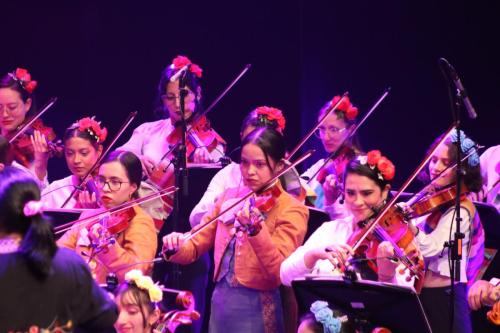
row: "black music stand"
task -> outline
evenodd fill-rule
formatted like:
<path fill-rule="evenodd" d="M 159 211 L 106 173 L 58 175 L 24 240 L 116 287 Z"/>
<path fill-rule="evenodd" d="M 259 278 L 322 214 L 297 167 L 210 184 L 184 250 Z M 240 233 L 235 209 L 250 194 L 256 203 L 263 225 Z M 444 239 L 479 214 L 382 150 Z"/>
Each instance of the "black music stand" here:
<path fill-rule="evenodd" d="M 57 227 L 66 223 L 78 220 L 80 216 L 86 209 L 76 209 L 56 208 L 51 209 L 44 209 L 43 213 L 51 222 L 53 227 Z M 55 235 L 56 239 L 60 238 L 63 234 Z"/>
<path fill-rule="evenodd" d="M 432 332 L 417 294 L 411 288 L 376 282 L 370 281 L 346 281 L 337 277 L 307 277 L 295 280 L 291 283 L 299 305 L 299 313 L 302 315 L 310 311 L 310 305 L 317 300 L 327 301 L 332 309 L 347 315 L 356 328 L 361 325 L 361 332 L 365 332 L 368 327 L 377 326 L 389 328 L 392 333 L 400 332 L 405 333 L 423 333 Z"/>

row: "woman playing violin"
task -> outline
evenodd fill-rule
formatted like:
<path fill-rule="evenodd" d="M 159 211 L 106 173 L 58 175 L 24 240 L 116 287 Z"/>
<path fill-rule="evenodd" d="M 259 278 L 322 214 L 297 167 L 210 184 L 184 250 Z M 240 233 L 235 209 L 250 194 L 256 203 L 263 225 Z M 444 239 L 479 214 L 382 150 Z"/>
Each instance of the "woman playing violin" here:
<path fill-rule="evenodd" d="M 25 172 L 13 167 L 6 167 L 0 174 L 0 305 L 0 332 L 36 332 L 46 331 L 56 332 L 56 326 L 65 325 L 64 332 L 83 329 L 87 332 L 102 332 L 106 329 L 111 329 L 117 317 L 115 304 L 93 280 L 87 265 L 74 251 L 56 247 L 50 221 L 45 219 L 41 210 L 39 184 Z"/>
<path fill-rule="evenodd" d="M 168 259 L 176 263 L 186 264 L 194 261 L 199 256 L 214 247 L 215 270 L 214 277 L 216 285 L 212 298 L 210 324 L 210 332 L 283 332 L 284 327 L 279 292 L 280 281 L 279 274 L 279 265 L 303 240 L 306 230 L 308 214 L 307 208 L 276 184 L 269 200 L 273 199 L 273 203 L 267 206 L 253 203 L 258 201 L 264 197 L 253 197 L 235 211 L 223 215 L 191 239 L 186 240 L 182 234 L 173 233 L 163 237 L 164 249 L 178 251 Z M 285 153 L 285 144 L 282 135 L 271 129 L 259 128 L 246 136 L 242 143 L 241 160 L 240 166 L 244 187 L 236 190 L 226 190 L 212 209 L 201 221 L 206 222 L 223 210 L 224 206 L 253 190 L 259 189 L 283 168 L 283 160 Z"/>
<path fill-rule="evenodd" d="M 346 266 L 348 257 L 354 254 L 352 248 L 348 245 L 348 241 L 352 234 L 360 230 L 360 222 L 365 221 L 374 214 L 373 209 L 381 207 L 387 199 L 390 188 L 390 182 L 395 174 L 394 165 L 378 151 L 371 151 L 365 156 L 359 156 L 353 159 L 348 163 L 344 172 L 344 179 L 343 184 L 346 208 L 350 214 L 346 217 L 323 223 L 310 237 L 303 246 L 299 247 L 295 252 L 282 263 L 280 273 L 283 284 L 290 285 L 292 280 L 307 274 L 330 275 L 340 275 L 340 270 Z M 359 272 L 363 278 L 376 279 L 380 281 L 401 284 L 408 284 L 402 274 L 396 274 L 396 266 L 389 258 L 392 254 L 392 246 L 386 242 L 381 242 L 378 246 L 376 258 L 370 258 L 377 263 L 378 277 L 365 265 L 358 265 L 363 269 Z"/>
<path fill-rule="evenodd" d="M 36 81 L 32 80 L 30 75 L 26 69 L 18 68 L 14 72 L 8 73 L 0 79 L 0 126 L 1 134 L 10 140 L 28 119 L 32 109 L 34 109 L 34 98 L 33 93 L 37 85 Z M 48 184 L 47 177 L 47 167 L 49 156 L 49 150 L 47 140 L 51 140 L 55 139 L 55 134 L 52 129 L 44 126 L 41 120 L 37 120 L 32 126 L 32 135 L 24 134 L 12 142 L 12 151 L 14 159 L 13 166 L 26 170 L 33 174 L 37 179 L 45 185 Z"/>
<path fill-rule="evenodd" d="M 190 215 L 190 222 L 193 227 L 199 224 L 202 218 L 208 211 L 212 209 L 217 198 L 225 191 L 230 188 L 234 188 L 243 185 L 243 180 L 239 163 L 232 162 L 219 171 L 212 179 L 199 203 L 195 206 Z M 285 119 L 281 110 L 273 107 L 260 106 L 249 113 L 244 119 L 241 128 L 240 135 L 241 141 L 255 129 L 264 127 L 273 129 L 282 134 L 285 128 Z"/>
<path fill-rule="evenodd" d="M 63 138 L 64 146 L 64 153 L 67 165 L 71 173 L 68 177 L 52 182 L 42 193 L 43 200 L 48 208 L 61 208 L 64 203 L 73 192 L 74 187 L 80 186 L 81 182 L 96 162 L 102 153 L 103 149 L 103 143 L 107 136 L 107 130 L 98 122 L 92 118 L 87 117 L 79 120 L 67 128 Z M 90 180 L 81 186 L 84 188 L 75 193 L 78 195 L 70 198 L 65 208 L 94 208 L 97 200 L 93 182 Z"/>
<path fill-rule="evenodd" d="M 413 221 L 417 225 L 410 224 L 425 260 L 427 269 L 424 281 L 424 287 L 421 294 L 421 299 L 432 329 L 436 332 L 448 332 L 451 319 L 449 303 L 451 281 L 450 276 L 449 249 L 445 247 L 445 242 L 449 241 L 455 231 L 455 198 L 438 206 L 433 212 Z M 460 271 L 460 281 L 456 281 L 455 290 L 455 297 L 454 332 L 471 332 L 469 313 L 467 302 L 466 287 L 467 280 L 474 277 L 474 269 L 478 269 L 475 258 L 482 262 L 482 251 L 484 244 L 484 236 L 475 207 L 469 199 L 464 194 L 460 203 L 461 231 L 466 236 L 462 241 L 462 255 Z M 431 193 L 454 186 L 456 172 L 456 168 L 444 169 L 455 164 L 457 159 L 456 133 L 454 129 L 444 143 L 440 145 L 431 157 L 428 167 L 427 175 L 432 181 L 430 185 Z M 482 185 L 479 162 L 479 158 L 475 149 L 475 143 L 461 132 L 462 156 L 471 155 L 462 163 L 464 172 L 462 179 L 465 188 L 464 192 L 476 192 L 480 190 Z"/>
<path fill-rule="evenodd" d="M 57 245 L 73 249 L 88 261 L 96 279 L 100 283 L 104 283 L 108 273 L 115 273 L 121 282 L 125 273 L 124 269 L 131 265 L 137 264 L 138 268 L 148 274 L 153 266 L 148 262 L 154 258 L 157 246 L 157 237 L 155 227 L 152 218 L 148 215 L 138 206 L 134 206 L 123 214 L 112 215 L 107 217 L 105 213 L 103 218 L 86 224 L 76 224 L 60 238 Z M 112 208 L 125 203 L 136 197 L 142 176 L 142 170 L 140 160 L 131 152 L 114 151 L 103 161 L 95 178 L 95 182 L 102 207 L 101 210 Z M 117 230 L 112 235 L 111 230 Z"/>
<path fill-rule="evenodd" d="M 336 110 L 329 115 L 318 129 L 316 135 L 320 140 L 326 152 L 330 155 L 341 149 L 337 157 L 325 165 L 325 159 L 321 159 L 312 166 L 305 172 L 301 176 L 309 181 L 309 184 L 316 193 L 317 197 L 314 201 L 314 206 L 327 211 L 332 219 L 339 217 L 345 217 L 347 213 L 343 205 L 339 204 L 338 200 L 341 194 L 342 190 L 340 185 L 343 178 L 343 172 L 347 163 L 355 156 L 360 153 L 359 148 L 352 142 L 346 142 L 342 144 L 348 136 L 351 129 L 355 126 L 358 109 L 352 105 L 348 97 L 346 95 L 343 100 Z M 327 103 L 319 112 L 318 119 L 322 118 L 328 110 L 340 100 L 341 96 L 335 96 L 332 101 Z"/>
<path fill-rule="evenodd" d="M 201 113 L 201 87 L 199 82 L 203 72 L 197 65 L 192 63 L 187 57 L 178 56 L 173 61 L 162 73 L 158 89 L 161 114 L 167 114 L 168 118 L 153 122 L 145 123 L 136 128 L 128 142 L 119 149 L 134 152 L 141 159 L 144 173 L 156 184 L 162 187 L 173 184 L 173 167 L 169 161 L 176 155 L 174 153 L 168 154 L 180 141 L 180 132 L 181 120 L 179 79 L 185 75 L 187 94 L 184 101 L 184 118 L 192 129 L 190 133 L 197 136 L 203 141 L 202 146 L 195 146 L 188 136 L 186 140 L 188 154 L 187 158 L 189 162 L 201 163 L 216 162 L 224 155 L 225 142 L 209 125 L 205 117 L 195 124 L 190 122 L 196 114 Z M 175 75 L 184 68 L 188 68 L 184 74 L 177 77 Z"/>

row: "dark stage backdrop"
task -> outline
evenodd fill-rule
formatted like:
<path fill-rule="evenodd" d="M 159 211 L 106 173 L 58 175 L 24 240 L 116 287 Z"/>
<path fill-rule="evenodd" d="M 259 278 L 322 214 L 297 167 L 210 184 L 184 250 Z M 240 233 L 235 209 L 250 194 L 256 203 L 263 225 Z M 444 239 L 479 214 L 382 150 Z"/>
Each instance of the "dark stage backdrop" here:
<path fill-rule="evenodd" d="M 245 115 L 256 106 L 269 105 L 283 109 L 287 118 L 286 134 L 290 150 L 314 123 L 319 108 L 334 95 L 348 90 L 353 102 L 365 113 L 387 86 L 393 87 L 389 96 L 359 133 L 365 149 L 380 148 L 398 166 L 396 188 L 419 162 L 428 146 L 452 121 L 446 85 L 437 64 L 438 57 L 446 57 L 459 72 L 479 115 L 477 120 L 471 121 L 463 113 L 463 124 L 468 133 L 484 145 L 498 144 L 499 107 L 497 101 L 500 73 L 498 44 L 499 12 L 487 2 L 448 1 L 411 3 L 400 1 L 256 1 L 106 1 L 6 2 L 2 3 L 1 74 L 19 67 L 28 68 L 39 82 L 38 103 L 43 104 L 50 96 L 58 96 L 59 102 L 43 119 L 62 135 L 64 128 L 80 117 L 94 115 L 114 134 L 130 111 L 137 110 L 140 115 L 119 143 L 129 138 L 133 128 L 143 122 L 153 120 L 153 104 L 160 72 L 177 54 L 185 54 L 204 69 L 204 99 L 207 106 L 247 63 L 253 64 L 251 70 L 220 103 L 210 116 L 214 126 L 228 141 L 231 149 L 239 144 L 239 125 Z M 50 178 L 65 176 L 68 172 L 62 160 L 51 160 Z M 308 145 L 318 147 L 317 160 L 323 151 L 314 137 Z"/>

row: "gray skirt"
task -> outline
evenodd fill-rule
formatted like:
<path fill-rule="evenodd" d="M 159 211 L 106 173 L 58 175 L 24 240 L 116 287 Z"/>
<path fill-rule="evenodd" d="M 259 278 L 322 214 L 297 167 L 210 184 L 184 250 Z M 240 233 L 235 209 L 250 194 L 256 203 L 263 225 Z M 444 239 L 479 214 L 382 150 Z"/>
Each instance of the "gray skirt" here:
<path fill-rule="evenodd" d="M 231 286 L 224 277 L 217 283 L 212 296 L 211 305 L 211 313 L 209 327 L 209 333 L 249 332 L 254 333 L 267 333 L 284 332 L 283 316 L 279 288 L 273 291 L 261 291 L 245 287 L 240 285 Z"/>

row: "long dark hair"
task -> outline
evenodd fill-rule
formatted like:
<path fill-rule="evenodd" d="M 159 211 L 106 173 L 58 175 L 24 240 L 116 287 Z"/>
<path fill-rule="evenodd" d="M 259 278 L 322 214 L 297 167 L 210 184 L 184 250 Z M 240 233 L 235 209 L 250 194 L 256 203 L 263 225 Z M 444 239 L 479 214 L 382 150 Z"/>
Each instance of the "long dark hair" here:
<path fill-rule="evenodd" d="M 26 203 L 33 200 L 37 201 L 40 200 L 40 190 L 36 181 L 28 174 L 24 171 L 11 167 L 6 167 L 0 174 L 0 230 L 5 234 L 19 233 L 23 237 L 19 249 L 21 253 L 26 260 L 30 269 L 38 278 L 43 279 L 49 274 L 53 258 L 57 250 L 55 241 L 50 222 L 44 218 L 40 213 L 33 216 L 26 216 L 23 211 Z"/>
<path fill-rule="evenodd" d="M 129 181 L 137 186 L 137 189 L 133 195 L 135 199 L 137 196 L 137 191 L 139 189 L 142 178 L 142 165 L 140 160 L 134 153 L 127 151 L 112 151 L 100 164 L 104 164 L 117 161 L 125 168 Z"/>
<path fill-rule="evenodd" d="M 482 189 L 483 179 L 481 174 L 481 170 L 480 165 L 478 160 L 476 165 L 471 165 L 469 161 L 472 161 L 473 156 L 468 158 L 464 160 L 461 165 L 464 172 L 462 178 L 463 183 L 469 191 L 478 192 Z M 452 141 L 452 137 L 450 136 L 443 142 L 448 148 L 448 157 L 451 165 L 455 164 L 457 161 L 458 152 L 457 148 L 456 143 Z M 427 183 L 430 181 L 429 169 L 429 165 L 427 165 L 418 177 L 422 182 Z M 428 150 L 426 155 L 429 155 L 432 147 L 433 147 L 442 139 L 445 134 L 442 134 L 436 139 Z M 461 153 L 462 159 L 466 154 L 470 153 L 462 151 Z"/>
<path fill-rule="evenodd" d="M 276 163 L 280 162 L 284 157 L 286 152 L 286 148 L 284 138 L 280 133 L 273 129 L 265 127 L 261 127 L 256 129 L 249 134 L 244 138 L 241 146 L 243 147 L 247 144 L 251 143 L 256 145 L 262 150 L 264 154 L 266 159 L 266 163 L 270 170 L 274 171 L 271 166 L 269 158 L 270 158 Z"/>

